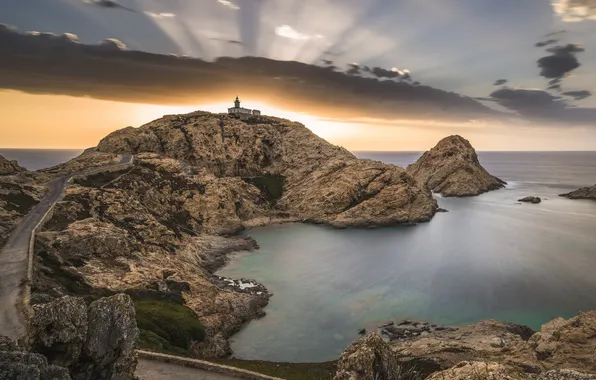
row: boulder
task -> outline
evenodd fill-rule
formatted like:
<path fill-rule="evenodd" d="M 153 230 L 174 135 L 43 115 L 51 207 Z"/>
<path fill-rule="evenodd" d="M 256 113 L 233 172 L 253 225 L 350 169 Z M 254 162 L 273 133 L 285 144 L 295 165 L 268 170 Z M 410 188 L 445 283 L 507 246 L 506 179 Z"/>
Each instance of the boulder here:
<path fill-rule="evenodd" d="M 71 380 L 67 369 L 59 366 L 49 365 L 47 359 L 41 354 L 27 352 L 17 345 L 17 343 L 4 336 L 0 336 L 0 379 L 21 380 Z"/>
<path fill-rule="evenodd" d="M 133 380 L 137 359 L 134 349 L 138 336 L 138 332 L 133 304 L 129 296 L 122 294 L 114 296 L 97 300 L 88 307 L 81 298 L 66 296 L 46 304 L 35 305 L 33 315 L 30 322 L 27 340 L 29 350 L 35 352 L 33 359 L 40 361 L 35 363 L 38 368 L 44 363 L 67 368 L 73 380 Z M 0 339 L 0 348 L 5 347 L 14 348 L 9 341 Z M 52 367 L 51 370 L 59 374 L 62 370 Z"/>
<path fill-rule="evenodd" d="M 83 347 L 87 338 L 88 323 L 87 318 L 87 307 L 83 299 L 69 296 L 65 296 L 51 303 L 33 306 L 33 315 L 29 322 L 28 333 L 28 346 L 32 351 L 42 354 L 47 357 L 51 364 L 67 367 L 72 365 L 78 361 Z"/>
<path fill-rule="evenodd" d="M 456 134 L 443 139 L 433 148 L 425 153 L 413 164 L 408 166 L 407 172 L 418 181 L 426 185 L 432 190 L 445 196 L 472 196 L 504 187 L 506 183 L 500 179 L 489 174 L 480 164 L 476 152 L 469 141 Z"/>
<path fill-rule="evenodd" d="M 571 193 L 562 194 L 559 196 L 566 197 L 572 199 L 589 199 L 596 200 L 596 185 L 593 186 L 581 188 L 577 190 L 570 192 Z"/>
<path fill-rule="evenodd" d="M 523 202 L 535 204 L 541 203 L 541 198 L 539 197 L 532 196 L 528 196 L 518 200 L 518 202 Z"/>
<path fill-rule="evenodd" d="M 551 370 L 541 374 L 536 380 L 596 380 L 596 375 L 593 375 L 572 370 Z"/>
<path fill-rule="evenodd" d="M 389 379 L 399 379 L 403 371 L 395 355 L 392 351 L 387 343 L 376 333 L 370 333 L 355 341 L 343 352 L 337 365 L 337 371 L 333 380 L 366 380 Z"/>
<path fill-rule="evenodd" d="M 90 304 L 88 311 L 88 326 L 87 339 L 85 343 L 81 363 L 76 364 L 76 371 L 73 375 L 73 380 L 90 380 L 94 379 L 119 380 L 133 380 L 137 362 L 137 356 L 134 349 L 139 333 L 136 322 L 134 306 L 129 296 L 123 294 L 119 294 L 108 298 L 102 298 Z"/>
<path fill-rule="evenodd" d="M 17 161 L 7 159 L 1 155 L 0 156 L 0 175 L 11 175 L 19 173 L 26 171 L 26 169 L 18 165 Z"/>

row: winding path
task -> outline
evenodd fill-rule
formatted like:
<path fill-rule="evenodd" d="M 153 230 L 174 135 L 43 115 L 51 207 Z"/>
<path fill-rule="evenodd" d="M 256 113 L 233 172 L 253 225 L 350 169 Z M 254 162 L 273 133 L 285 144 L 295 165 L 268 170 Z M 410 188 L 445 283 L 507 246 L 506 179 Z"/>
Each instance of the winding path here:
<path fill-rule="evenodd" d="M 136 375 L 140 377 L 143 380 L 163 380 L 167 379 L 186 380 L 237 380 L 241 378 L 206 371 L 190 367 L 181 366 L 176 364 L 140 359 L 137 366 Z"/>
<path fill-rule="evenodd" d="M 48 193 L 28 214 L 21 219 L 11 234 L 5 245 L 0 252 L 0 334 L 16 340 L 23 336 L 26 328 L 22 315 L 23 303 L 22 299 L 24 282 L 28 269 L 28 254 L 31 235 L 35 229 L 55 203 L 60 200 L 72 176 L 62 176 L 55 179 L 48 184 Z M 121 155 L 118 163 L 103 167 L 105 169 L 118 165 L 132 164 L 134 157 L 130 155 Z"/>

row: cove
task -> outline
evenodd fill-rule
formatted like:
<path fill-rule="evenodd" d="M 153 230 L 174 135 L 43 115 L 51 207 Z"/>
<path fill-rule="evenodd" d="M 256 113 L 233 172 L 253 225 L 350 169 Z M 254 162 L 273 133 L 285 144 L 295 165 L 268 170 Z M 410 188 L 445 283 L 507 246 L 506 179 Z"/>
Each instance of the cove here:
<path fill-rule="evenodd" d="M 321 226 L 302 224 L 277 225 L 246 231 L 261 245 L 258 251 L 239 254 L 219 274 L 234 277 L 252 278 L 264 284 L 274 295 L 265 310 L 267 314 L 264 318 L 250 322 L 233 338 L 232 345 L 236 358 L 278 361 L 323 361 L 336 359 L 343 349 L 355 338 L 360 327 L 370 328 L 387 319 L 411 318 L 444 324 L 466 324 L 485 319 L 494 319 L 526 324 L 537 330 L 542 323 L 558 316 L 569 317 L 581 311 L 596 308 L 596 233 L 596 202 L 567 200 L 556 195 L 574 186 L 566 182 L 569 169 L 562 168 L 559 176 L 537 172 L 540 162 L 535 162 L 534 170 L 537 180 L 516 181 L 516 170 L 506 164 L 502 169 L 511 171 L 505 179 L 510 182 L 506 189 L 470 198 L 438 198 L 439 205 L 450 212 L 436 215 L 431 222 L 412 227 L 338 230 Z M 519 205 L 516 201 L 527 194 L 547 198 L 539 205 Z"/>

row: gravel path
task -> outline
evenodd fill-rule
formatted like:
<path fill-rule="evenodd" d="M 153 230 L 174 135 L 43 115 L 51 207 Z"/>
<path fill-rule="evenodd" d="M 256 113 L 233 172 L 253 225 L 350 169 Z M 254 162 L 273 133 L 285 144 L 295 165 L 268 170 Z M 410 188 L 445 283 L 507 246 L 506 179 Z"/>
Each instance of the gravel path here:
<path fill-rule="evenodd" d="M 142 380 L 164 380 L 168 379 L 183 380 L 237 380 L 240 378 L 214 373 L 208 372 L 197 369 L 167 363 L 159 361 L 151 361 L 140 359 L 137 366 L 136 374 Z"/>

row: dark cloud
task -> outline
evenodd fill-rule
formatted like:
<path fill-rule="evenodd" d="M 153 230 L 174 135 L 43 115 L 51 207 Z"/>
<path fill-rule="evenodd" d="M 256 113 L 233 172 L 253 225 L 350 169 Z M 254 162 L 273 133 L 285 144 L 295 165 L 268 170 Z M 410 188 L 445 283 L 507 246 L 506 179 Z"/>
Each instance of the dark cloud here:
<path fill-rule="evenodd" d="M 558 40 L 554 39 L 549 39 L 547 40 L 538 42 L 534 45 L 537 47 L 542 47 L 553 44 L 558 42 Z"/>
<path fill-rule="evenodd" d="M 560 91 L 561 87 L 560 84 L 552 84 L 547 87 L 548 90 L 551 90 Z"/>
<path fill-rule="evenodd" d="M 349 75 L 360 75 L 360 67 L 358 64 L 352 63 L 354 64 L 348 64 L 349 69 L 345 72 Z"/>
<path fill-rule="evenodd" d="M 321 59 L 321 62 L 326 65 L 332 65 L 333 63 L 333 61 L 331 60 Z"/>
<path fill-rule="evenodd" d="M 545 51 L 552 53 L 551 55 L 540 58 L 537 62 L 540 69 L 540 75 L 550 79 L 555 78 L 561 78 L 581 65 L 575 54 L 585 50 L 582 46 L 575 44 L 566 44 L 568 45 L 557 46 L 549 48 Z"/>
<path fill-rule="evenodd" d="M 20 34 L 6 27 L 0 27 L 0 88 L 17 90 L 39 94 L 60 94 L 130 102 L 179 105 L 204 103 L 227 99 L 236 94 L 275 106 L 305 110 L 329 117 L 349 117 L 410 118 L 465 121 L 472 119 L 498 117 L 499 113 L 465 96 L 421 85 L 416 86 L 404 81 L 386 81 L 334 71 L 334 67 L 324 67 L 291 61 L 279 61 L 258 57 L 222 58 L 209 62 L 198 59 L 126 50 L 124 44 L 114 39 L 95 45 L 81 44 L 74 35 L 32 34 Z M 394 77 L 399 74 L 392 71 L 375 69 L 378 74 Z"/>
<path fill-rule="evenodd" d="M 230 39 L 217 38 L 213 37 L 214 38 L 210 38 L 210 40 L 213 40 L 228 43 L 234 45 L 243 45 L 242 41 Z"/>
<path fill-rule="evenodd" d="M 375 67 L 371 69 L 371 73 L 377 77 L 380 78 L 395 78 L 399 77 L 399 74 L 395 71 L 389 70 L 379 67 Z"/>
<path fill-rule="evenodd" d="M 129 11 L 134 12 L 136 12 L 136 10 L 127 7 L 119 4 L 116 2 L 112 0 L 84 0 L 85 3 L 93 4 L 104 8 L 120 9 Z"/>
<path fill-rule="evenodd" d="M 502 88 L 491 93 L 490 98 L 485 98 L 482 100 L 489 100 L 497 103 L 516 112 L 524 118 L 545 123 L 563 123 L 569 125 L 577 124 L 584 125 L 594 125 L 594 120 L 596 120 L 596 109 L 592 108 L 577 108 L 570 105 L 560 97 L 541 90 L 519 89 Z"/>
<path fill-rule="evenodd" d="M 589 91 L 585 90 L 578 90 L 576 91 L 570 91 L 562 92 L 562 95 L 572 97 L 576 100 L 581 100 L 591 96 L 593 94 Z"/>
<path fill-rule="evenodd" d="M 497 80 L 492 84 L 496 86 L 502 85 L 508 82 L 508 80 L 506 79 L 499 79 Z"/>

